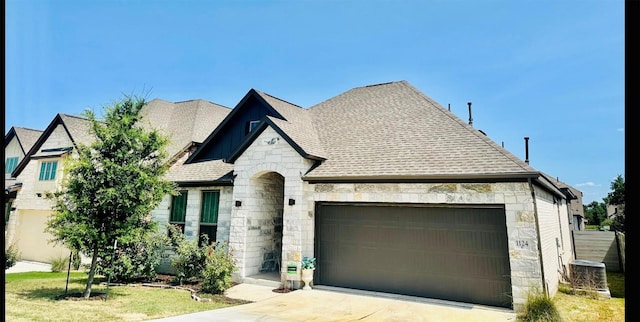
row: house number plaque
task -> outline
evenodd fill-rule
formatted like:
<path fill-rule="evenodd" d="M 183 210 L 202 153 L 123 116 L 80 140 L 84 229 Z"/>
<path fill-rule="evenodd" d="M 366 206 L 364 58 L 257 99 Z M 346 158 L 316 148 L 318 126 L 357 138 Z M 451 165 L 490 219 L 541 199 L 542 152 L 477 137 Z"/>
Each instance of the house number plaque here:
<path fill-rule="evenodd" d="M 525 240 L 516 240 L 516 246 L 520 248 L 528 248 L 529 246 L 529 242 Z"/>

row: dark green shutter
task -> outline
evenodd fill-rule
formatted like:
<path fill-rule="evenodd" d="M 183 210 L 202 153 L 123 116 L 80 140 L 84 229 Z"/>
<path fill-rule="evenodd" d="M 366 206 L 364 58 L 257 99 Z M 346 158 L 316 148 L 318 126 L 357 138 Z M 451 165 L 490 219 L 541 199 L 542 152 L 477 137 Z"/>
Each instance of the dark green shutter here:
<path fill-rule="evenodd" d="M 188 190 L 182 190 L 178 196 L 173 196 L 172 202 L 170 222 L 181 222 L 181 223 L 185 222 Z"/>
<path fill-rule="evenodd" d="M 217 224 L 219 201 L 219 191 L 204 191 L 203 196 L 201 214 L 200 222 L 202 223 Z"/>

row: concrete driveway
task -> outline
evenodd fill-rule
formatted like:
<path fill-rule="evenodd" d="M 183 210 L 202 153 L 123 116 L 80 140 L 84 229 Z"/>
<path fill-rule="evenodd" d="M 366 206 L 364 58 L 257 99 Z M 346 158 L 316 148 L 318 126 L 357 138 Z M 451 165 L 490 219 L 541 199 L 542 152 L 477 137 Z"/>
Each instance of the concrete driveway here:
<path fill-rule="evenodd" d="M 369 292 L 365 292 L 319 286 L 312 290 L 298 290 L 284 294 L 272 292 L 272 287 L 249 284 L 241 284 L 227 290 L 227 296 L 256 302 L 226 308 L 155 320 L 168 322 L 187 321 L 484 321 L 489 322 L 516 321 L 516 314 L 511 310 L 467 304 Z"/>

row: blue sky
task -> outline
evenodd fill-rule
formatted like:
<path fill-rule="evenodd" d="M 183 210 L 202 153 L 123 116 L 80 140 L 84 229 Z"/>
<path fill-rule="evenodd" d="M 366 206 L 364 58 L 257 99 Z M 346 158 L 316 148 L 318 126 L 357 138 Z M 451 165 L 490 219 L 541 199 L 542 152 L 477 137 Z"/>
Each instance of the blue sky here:
<path fill-rule="evenodd" d="M 12 125 L 43 130 L 59 112 L 76 115 L 87 109 L 97 110 L 127 94 L 173 101 L 204 99 L 233 108 L 251 87 L 307 108 L 355 87 L 404 79 L 463 119 L 468 120 L 467 102 L 472 101 L 473 125 L 520 158 L 525 159 L 524 136 L 529 137 L 529 164 L 583 191 L 585 204 L 603 199 L 610 190 L 610 183 L 619 174 L 624 175 L 624 1 L 602 0 L 529 0 L 355 1 L 194 1 L 134 1 L 6 0 L 5 134 Z"/>

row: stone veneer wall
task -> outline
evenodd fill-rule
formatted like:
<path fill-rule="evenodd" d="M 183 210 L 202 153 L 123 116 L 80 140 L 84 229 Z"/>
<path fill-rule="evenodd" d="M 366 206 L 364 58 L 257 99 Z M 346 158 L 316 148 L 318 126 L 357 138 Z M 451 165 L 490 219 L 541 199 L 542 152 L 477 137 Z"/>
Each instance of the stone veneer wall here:
<path fill-rule="evenodd" d="M 512 294 L 514 303 L 514 309 L 520 309 L 525 302 L 529 291 L 533 288 L 541 289 L 541 266 L 539 262 L 534 206 L 530 188 L 526 182 L 517 183 L 463 183 L 429 184 L 410 183 L 394 184 L 312 184 L 308 186 L 307 201 L 311 203 L 322 201 L 363 202 L 413 203 L 436 204 L 497 204 L 504 205 L 505 209 L 511 271 Z M 309 243 L 313 245 L 313 238 L 307 237 Z"/>
<path fill-rule="evenodd" d="M 251 246 L 255 241 L 248 232 L 250 227 L 256 227 L 261 224 L 258 217 L 262 204 L 262 197 L 255 193 L 255 179 L 269 172 L 276 172 L 284 178 L 283 219 L 282 262 L 280 271 L 286 271 L 286 266 L 289 262 L 298 264 L 303 256 L 313 256 L 312 247 L 310 254 L 308 249 L 303 250 L 303 243 L 309 243 L 308 239 L 303 242 L 303 235 L 308 238 L 308 232 L 313 230 L 313 218 L 307 214 L 314 209 L 309 207 L 304 188 L 305 184 L 300 177 L 313 165 L 313 161 L 304 158 L 270 127 L 267 127 L 254 141 L 234 163 L 234 172 L 237 176 L 234 181 L 233 200 L 242 202 L 242 206 L 233 208 L 231 217 L 230 244 L 237 261 L 238 271 L 234 276 L 236 280 L 241 281 L 246 277 L 258 273 L 259 269 L 255 264 L 255 259 L 262 257 L 262 251 Z M 289 198 L 296 201 L 294 205 L 288 205 Z M 254 230 L 268 230 L 268 227 L 261 227 Z"/>
<path fill-rule="evenodd" d="M 195 240 L 199 233 L 200 214 L 201 210 L 202 191 L 220 191 L 218 215 L 218 224 L 216 238 L 217 242 L 229 242 L 229 228 L 232 204 L 233 187 L 227 186 L 205 186 L 203 187 L 196 187 L 180 188 L 180 190 L 188 190 L 187 202 L 187 206 L 185 218 L 185 236 L 190 240 Z M 162 224 L 168 223 L 170 216 L 172 195 L 166 195 L 158 206 L 152 212 L 152 218 Z"/>

